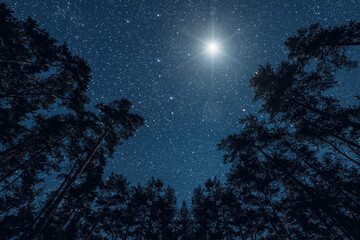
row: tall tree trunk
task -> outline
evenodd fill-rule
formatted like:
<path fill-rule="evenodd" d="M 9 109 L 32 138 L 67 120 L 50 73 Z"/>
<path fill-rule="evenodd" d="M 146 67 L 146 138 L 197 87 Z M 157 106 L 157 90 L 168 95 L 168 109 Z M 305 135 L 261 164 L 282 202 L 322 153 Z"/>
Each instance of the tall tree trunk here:
<path fill-rule="evenodd" d="M 311 125 L 322 132 L 323 133 L 328 136 L 332 136 L 334 138 L 342 141 L 347 144 L 352 146 L 355 147 L 360 150 L 360 145 L 355 142 L 349 140 L 332 132 L 325 129 L 310 121 L 305 121 L 310 125 Z"/>
<path fill-rule="evenodd" d="M 36 224 L 39 219 L 47 210 L 53 203 L 56 198 L 57 197 L 59 192 L 62 190 L 65 185 L 70 179 L 70 177 L 75 169 L 76 169 L 78 161 L 74 164 L 74 165 L 72 169 L 70 171 L 66 178 L 52 195 L 50 199 L 49 199 L 45 205 L 37 215 L 35 216 L 34 221 L 34 225 Z"/>
<path fill-rule="evenodd" d="M 330 120 L 333 120 L 337 122 L 346 126 L 350 126 L 356 129 L 360 130 L 360 123 L 354 122 L 350 120 L 342 118 L 340 118 L 332 114 L 324 112 L 324 111 L 319 109 L 303 103 L 298 101 L 294 98 L 287 98 L 290 102 L 294 103 L 297 105 L 312 111 L 312 112 L 317 113 L 326 118 Z"/>
<path fill-rule="evenodd" d="M 76 210 L 75 206 L 74 209 L 73 207 L 69 215 L 68 216 L 67 220 L 62 223 L 60 227 L 59 227 L 56 235 L 58 235 L 60 232 L 65 226 L 70 224 L 73 218 L 76 214 L 78 212 L 75 212 Z"/>
<path fill-rule="evenodd" d="M 322 174 L 320 173 L 320 169 L 312 164 L 296 150 L 286 141 L 285 142 L 286 146 L 290 149 L 309 167 L 319 176 L 326 181 L 327 185 L 332 188 L 334 187 L 329 182 L 329 178 L 325 175 L 327 174 Z M 340 188 L 337 188 L 335 189 L 353 203 L 360 209 L 360 204 Z M 336 182 L 338 184 L 342 184 L 337 181 Z M 334 180 L 333 178 L 332 180 Z"/>
<path fill-rule="evenodd" d="M 328 224 L 326 219 L 324 219 L 324 218 L 319 211 L 319 209 L 314 209 L 316 210 L 312 210 L 312 214 L 322 222 L 330 234 L 330 235 L 334 236 L 334 239 L 337 240 L 344 239 L 344 237 L 339 235 L 339 233 L 337 233 L 331 228 L 333 227 Z"/>
<path fill-rule="evenodd" d="M 287 168 L 282 166 L 282 164 L 277 161 L 271 156 L 266 153 L 259 147 L 255 145 L 254 147 L 260 151 L 265 157 L 266 158 L 271 161 L 277 166 L 279 166 L 286 176 L 288 176 L 295 186 L 300 187 L 304 193 L 305 194 L 311 199 L 316 199 L 318 198 L 317 193 L 307 187 L 295 177 L 291 174 L 289 172 Z M 353 239 L 360 240 L 360 236 L 356 236 L 358 235 L 357 233 L 353 231 L 352 227 L 347 223 L 343 221 L 339 222 L 337 218 L 338 217 L 339 217 L 337 213 L 332 209 L 333 208 L 325 205 L 327 204 L 322 201 L 321 202 L 321 208 L 333 221 L 339 228 L 349 239 Z"/>
<path fill-rule="evenodd" d="M 356 149 L 355 149 L 349 144 L 347 144 L 348 146 L 351 150 L 353 152 L 359 157 L 360 157 L 360 151 Z"/>
<path fill-rule="evenodd" d="M 353 159 L 349 156 L 343 152 L 334 144 L 321 137 L 319 137 L 320 140 L 326 143 L 331 146 L 334 150 L 349 160 L 359 166 L 360 166 L 360 163 L 357 161 Z"/>
<path fill-rule="evenodd" d="M 4 191 L 9 188 L 12 184 L 18 180 L 19 180 L 19 179 L 21 176 L 21 174 L 18 176 L 12 181 L 3 187 L 0 191 L 0 193 Z"/>
<path fill-rule="evenodd" d="M 54 213 L 58 206 L 71 188 L 72 185 L 76 180 L 82 173 L 87 166 L 91 161 L 101 144 L 107 135 L 110 131 L 111 130 L 107 130 L 104 134 L 98 141 L 93 149 L 91 153 L 87 158 L 82 164 L 77 171 L 70 179 L 63 190 L 62 191 L 57 197 L 54 201 L 54 202 L 44 214 L 43 218 L 41 218 L 35 226 L 33 230 L 30 234 L 30 237 L 34 237 L 34 238 L 39 235 L 46 226 L 48 222 Z"/>
<path fill-rule="evenodd" d="M 277 213 L 277 212 L 273 206 L 270 200 L 267 195 L 263 192 L 262 192 L 271 209 L 272 209 L 273 214 L 278 222 L 280 223 L 280 225 L 288 239 L 292 240 L 292 237 L 291 236 L 285 227 L 285 226 Z"/>

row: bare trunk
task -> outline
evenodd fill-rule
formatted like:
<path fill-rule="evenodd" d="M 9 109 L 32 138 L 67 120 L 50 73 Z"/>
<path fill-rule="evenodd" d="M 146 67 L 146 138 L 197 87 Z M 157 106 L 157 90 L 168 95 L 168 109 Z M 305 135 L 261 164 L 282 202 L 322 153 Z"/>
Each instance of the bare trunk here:
<path fill-rule="evenodd" d="M 353 232 L 353 230 L 345 221 L 339 222 L 336 218 L 338 214 L 336 214 L 332 207 L 326 206 L 326 202 L 325 204 L 322 204 L 321 209 L 328 215 L 344 234 L 345 235 L 350 239 L 356 239 L 356 240 L 360 239 L 360 237 L 357 237 L 357 233 Z M 304 184 L 290 174 L 286 168 L 281 166 L 275 159 L 263 151 L 260 147 L 254 146 L 257 149 L 269 160 L 275 163 L 276 163 L 276 165 L 281 167 L 282 171 L 288 176 L 295 186 L 299 186 L 310 199 L 314 199 L 318 198 L 318 197 L 315 192 L 309 190 L 308 187 L 304 186 Z"/>
<path fill-rule="evenodd" d="M 71 188 L 72 185 L 76 180 L 82 173 L 87 166 L 91 161 L 101 144 L 109 132 L 111 130 L 107 130 L 105 134 L 100 138 L 90 154 L 77 171 L 70 179 L 60 194 L 59 194 L 46 212 L 44 212 L 44 217 L 41 219 L 39 221 L 35 226 L 35 227 L 30 235 L 30 237 L 35 237 L 39 235 L 46 226 L 48 222 L 54 213 L 58 206 Z"/>
<path fill-rule="evenodd" d="M 286 236 L 287 234 L 288 239 L 292 240 L 292 238 L 285 227 L 285 225 L 284 225 L 276 211 L 267 195 L 263 192 L 263 194 L 270 207 L 272 210 L 273 214 L 279 223 L 280 223 L 281 227 L 283 230 L 285 234 Z"/>
<path fill-rule="evenodd" d="M 12 181 L 3 187 L 0 191 L 0 193 L 4 191 L 9 188 L 12 184 L 18 180 L 19 180 L 19 179 L 21 176 L 21 174 L 18 176 Z"/>
<path fill-rule="evenodd" d="M 346 158 L 352 162 L 358 165 L 359 167 L 360 165 L 360 163 L 357 161 L 353 159 L 349 156 L 343 152 L 334 144 L 329 141 L 325 140 L 325 139 L 320 137 L 320 141 L 321 140 L 326 143 L 330 145 L 333 149 Z"/>
<path fill-rule="evenodd" d="M 288 98 L 289 100 L 290 101 L 311 111 L 317 113 L 326 118 L 330 120 L 333 120 L 346 126 L 350 126 L 356 129 L 360 130 L 360 124 L 347 119 L 341 118 L 340 118 L 329 113 L 324 112 L 324 111 L 319 109 L 305 104 L 296 100 L 297 99 L 292 98 Z"/>
<path fill-rule="evenodd" d="M 326 182 L 328 186 L 333 188 L 333 187 L 329 182 L 329 180 L 327 176 L 323 174 L 320 173 L 320 169 L 314 166 L 296 150 L 287 142 L 286 143 L 286 144 L 305 164 L 315 171 L 315 173 L 321 177 L 322 179 L 326 180 Z M 359 203 L 350 196 L 345 192 L 342 189 L 336 188 L 336 190 L 357 206 L 360 210 L 360 207 Z M 337 184 L 342 184 L 338 182 L 337 182 Z M 333 178 L 332 180 L 334 180 Z"/>

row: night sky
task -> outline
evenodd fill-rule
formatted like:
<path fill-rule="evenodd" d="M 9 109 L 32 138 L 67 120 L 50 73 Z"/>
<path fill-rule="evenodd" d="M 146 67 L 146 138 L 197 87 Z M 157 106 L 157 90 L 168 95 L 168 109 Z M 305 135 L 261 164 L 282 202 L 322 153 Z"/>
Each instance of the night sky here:
<path fill-rule="evenodd" d="M 123 174 L 133 184 L 146 182 L 151 176 L 158 177 L 175 189 L 179 201 L 190 199 L 194 188 L 215 175 L 223 181 L 229 168 L 222 163 L 222 153 L 216 150 L 218 142 L 228 135 L 237 132 L 239 128 L 238 119 L 249 114 L 258 114 L 259 104 L 252 102 L 253 93 L 249 85 L 250 78 L 256 72 L 259 65 L 269 62 L 275 65 L 286 58 L 287 50 L 283 44 L 287 38 L 294 35 L 297 29 L 306 27 L 318 21 L 323 26 L 347 24 L 350 20 L 360 20 L 360 0 L 256 0 L 224 0 L 220 1 L 180 0 L 127 0 L 44 0 L 25 1 L 5 0 L 6 5 L 16 12 L 15 16 L 24 21 L 30 15 L 60 43 L 67 42 L 71 51 L 87 60 L 94 74 L 88 91 L 93 104 L 123 98 L 129 99 L 134 105 L 133 111 L 146 119 L 145 125 L 139 129 L 135 136 L 120 146 L 113 159 L 109 160 L 106 169 L 106 176 L 112 171 Z M 360 90 L 359 70 L 348 73 L 342 72 L 338 74 L 339 87 L 332 92 L 345 103 L 353 103 L 354 90 Z M 214 53 L 209 52 L 208 45 L 211 41 L 219 46 Z M 350 55 L 359 56 L 353 49 L 348 49 Z"/>

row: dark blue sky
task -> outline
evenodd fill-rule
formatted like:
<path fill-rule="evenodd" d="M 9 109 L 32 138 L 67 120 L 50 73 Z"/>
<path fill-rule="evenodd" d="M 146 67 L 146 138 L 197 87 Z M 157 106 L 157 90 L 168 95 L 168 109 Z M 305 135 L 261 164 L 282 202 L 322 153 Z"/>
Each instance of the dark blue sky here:
<path fill-rule="evenodd" d="M 249 85 L 249 80 L 256 71 L 259 64 L 278 63 L 286 58 L 286 49 L 283 44 L 288 37 L 294 35 L 298 29 L 319 21 L 323 26 L 344 24 L 351 20 L 360 20 L 360 0 L 304 0 L 300 1 L 282 0 L 237 0 L 208 1 L 194 0 L 140 0 L 59 0 L 29 1 L 6 0 L 5 3 L 16 12 L 16 16 L 23 20 L 28 16 L 32 17 L 55 38 L 62 44 L 65 40 L 74 54 L 84 57 L 89 63 L 93 71 L 93 77 L 88 94 L 94 102 L 109 102 L 115 99 L 128 98 L 134 105 L 133 111 L 146 118 L 146 123 L 135 136 L 121 146 L 113 159 L 108 161 L 107 174 L 111 171 L 124 174 L 132 183 L 145 182 L 152 176 L 160 178 L 175 189 L 179 201 L 189 200 L 195 187 L 203 183 L 207 178 L 216 176 L 224 181 L 228 167 L 222 164 L 222 153 L 216 150 L 216 145 L 223 138 L 239 129 L 238 118 L 250 114 L 257 113 L 259 103 L 252 103 L 252 91 Z M 335 90 L 338 97 L 351 103 L 355 88 L 359 91 L 359 71 L 353 71 L 351 77 L 345 73 L 339 73 L 340 90 Z M 205 42 L 213 37 L 221 42 L 221 54 L 217 54 L 212 57 L 204 52 Z M 349 50 L 355 57 L 360 55 L 351 49 Z"/>

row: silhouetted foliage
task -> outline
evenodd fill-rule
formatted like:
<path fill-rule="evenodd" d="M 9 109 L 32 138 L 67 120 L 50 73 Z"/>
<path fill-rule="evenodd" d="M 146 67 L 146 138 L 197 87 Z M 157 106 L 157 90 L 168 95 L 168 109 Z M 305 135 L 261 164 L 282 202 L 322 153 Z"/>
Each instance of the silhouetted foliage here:
<path fill-rule="evenodd" d="M 261 224 L 261 228 L 256 228 L 259 237 L 269 239 L 359 239 L 360 233 L 360 197 L 359 150 L 360 124 L 359 105 L 351 106 L 342 106 L 336 98 L 326 92 L 337 85 L 334 73 L 343 67 L 353 68 L 357 67 L 357 62 L 348 59 L 346 55 L 346 47 L 359 45 L 359 23 L 351 22 L 345 26 L 323 29 L 317 23 L 308 29 L 299 30 L 297 35 L 288 39 L 286 45 L 290 50 L 289 61 L 284 61 L 275 69 L 268 64 L 260 67 L 250 82 L 255 92 L 255 100 L 262 100 L 262 109 L 269 117 L 265 120 L 259 120 L 253 115 L 240 120 L 243 128 L 240 132 L 225 139 L 219 145 L 219 149 L 227 152 L 224 157 L 224 162 L 233 164 L 228 176 L 229 183 L 238 192 L 240 202 L 256 215 Z M 252 222 L 251 218 L 244 217 L 245 226 Z M 248 235 L 242 239 L 252 239 Z"/>
<path fill-rule="evenodd" d="M 1 191 L 0 200 L 1 222 L 7 237 L 16 237 L 31 239 L 41 235 L 43 230 L 58 227 L 57 222 L 67 227 L 66 235 L 67 239 L 73 239 L 82 228 L 91 228 L 83 224 L 76 226 L 85 219 L 91 219 L 91 200 L 96 191 L 102 177 L 106 159 L 112 156 L 117 146 L 133 135 L 137 128 L 143 124 L 143 120 L 140 116 L 130 113 L 131 103 L 126 100 L 116 100 L 107 105 L 99 104 L 95 106 L 99 111 L 95 113 L 87 110 L 85 105 L 90 102 L 86 94 L 90 77 L 90 69 L 84 60 L 71 54 L 65 44 L 60 46 L 30 18 L 25 22 L 16 20 L 4 4 L 0 4 L 0 73 L 1 77 L 0 108 L 0 152 L 0 183 Z M 35 200 L 43 194 L 42 183 L 47 176 L 57 176 L 61 183 L 56 191 L 49 193 L 44 205 Z M 42 237 L 46 239 L 58 232 L 50 230 Z M 60 205 L 70 212 L 58 214 Z M 8 225 L 11 221 L 15 225 Z M 78 204 L 78 199 L 83 200 Z"/>
<path fill-rule="evenodd" d="M 328 71 L 344 67 L 353 68 L 357 67 L 357 61 L 349 60 L 345 52 L 347 47 L 352 46 L 360 46 L 360 23 L 351 21 L 349 24 L 341 26 L 331 27 L 324 29 L 317 23 L 312 25 L 307 29 L 302 29 L 298 30 L 297 35 L 288 39 L 285 44 L 289 49 L 289 59 L 297 59 L 302 63 L 307 63 L 313 59 L 318 60 L 318 70 L 324 70 Z M 333 65 L 330 69 L 328 65 Z"/>
<path fill-rule="evenodd" d="M 292 135 L 279 127 L 268 128 L 266 122 L 260 122 L 254 117 L 249 117 L 242 121 L 245 125 L 243 130 L 238 134 L 230 136 L 219 145 L 220 149 L 229 152 L 225 156 L 224 161 L 234 163 L 229 176 L 229 183 L 239 191 L 241 202 L 256 212 L 260 212 L 268 223 L 268 230 L 263 233 L 272 237 L 286 239 L 308 239 L 323 238 L 330 235 L 334 232 L 341 235 L 354 238 L 359 234 L 358 229 L 353 224 L 358 224 L 359 210 L 359 187 L 355 187 L 360 179 L 357 168 L 351 167 L 345 167 L 341 160 L 328 158 L 318 159 L 306 146 L 296 144 L 296 141 L 286 142 Z"/>
<path fill-rule="evenodd" d="M 26 22 L 19 21 L 12 16 L 12 12 L 6 8 L 5 4 L 0 4 L 0 114 L 0 183 L 2 195 L 0 201 L 0 211 L 4 213 L 12 211 L 32 202 L 39 193 L 35 186 L 43 181 L 39 174 L 58 170 L 62 160 L 60 156 L 70 148 L 68 139 L 74 137 L 74 129 L 82 120 L 80 115 L 85 111 L 85 105 L 90 101 L 85 94 L 90 77 L 90 69 L 84 60 L 71 54 L 66 45 L 58 46 L 55 41 L 30 18 Z M 52 108 L 56 105 L 68 111 L 63 114 L 53 114 Z"/>
<path fill-rule="evenodd" d="M 187 202 L 182 202 L 182 205 L 176 216 L 176 234 L 179 240 L 189 240 L 194 239 L 193 232 L 193 222 L 191 214 L 188 209 L 186 203 Z"/>
<path fill-rule="evenodd" d="M 357 62 L 346 57 L 346 48 L 360 45 L 360 23 L 352 22 L 343 26 L 324 29 L 318 24 L 299 30 L 296 36 L 289 38 L 285 43 L 289 50 L 289 59 L 273 69 L 270 64 L 259 67 L 259 71 L 249 80 L 255 91 L 255 100 L 261 100 L 263 117 L 249 116 L 239 121 L 242 126 L 240 132 L 229 136 L 218 145 L 219 150 L 225 151 L 224 162 L 232 165 L 225 184 L 214 178 L 210 179 L 194 190 L 190 207 L 184 201 L 178 209 L 174 188 L 166 187 L 160 179 L 151 178 L 146 184 L 131 185 L 124 176 L 113 173 L 104 178 L 104 169 L 108 158 L 112 157 L 118 146 L 131 137 L 144 122 L 140 116 L 130 113 L 131 103 L 127 100 L 116 100 L 108 104 L 98 104 L 94 106 L 95 111 L 88 110 L 87 105 L 90 101 L 86 94 L 91 75 L 89 66 L 84 60 L 71 54 L 66 45 L 59 45 L 30 18 L 26 21 L 18 21 L 4 4 L 0 4 L 0 192 L 0 239 L 81 239 L 85 240 L 126 239 L 176 239 L 187 240 L 204 239 L 279 240 L 322 239 L 360 240 L 360 105 L 344 106 L 333 96 L 328 95 L 326 91 L 336 86 L 335 71 L 357 68 Z M 50 177 L 59 183 L 54 190 L 45 189 Z"/>

